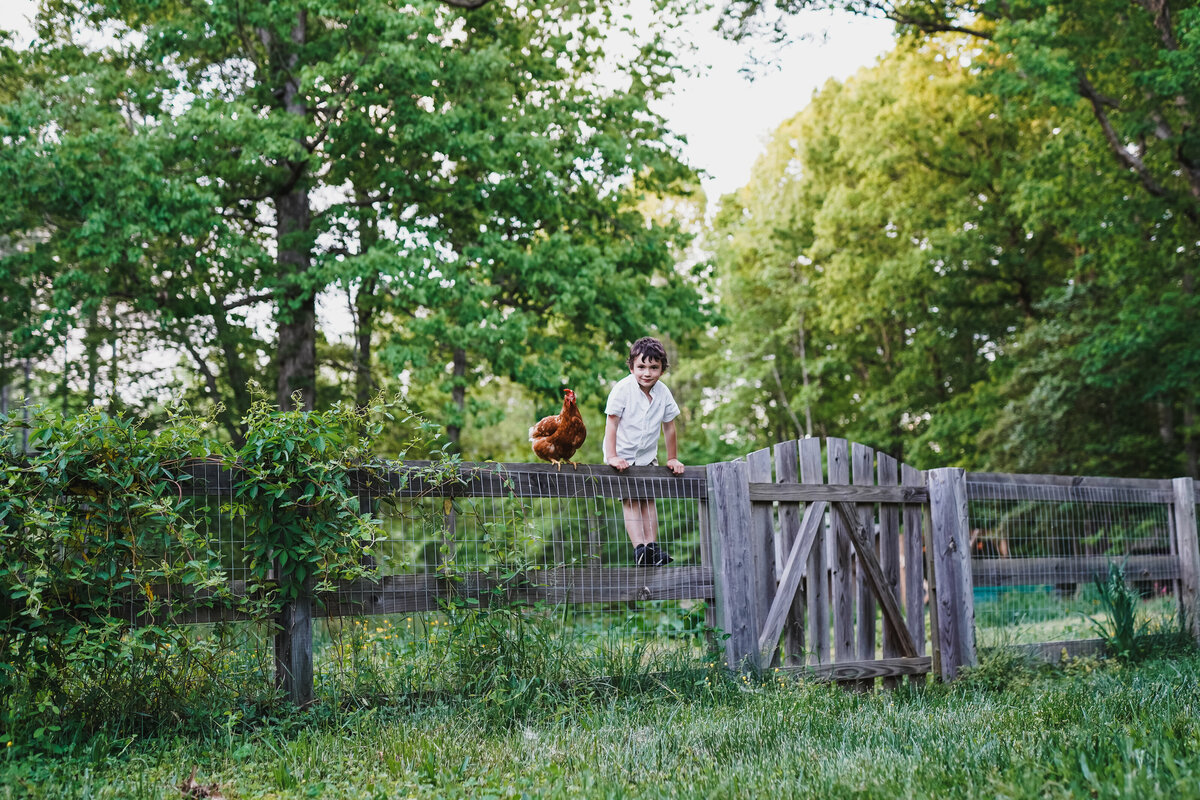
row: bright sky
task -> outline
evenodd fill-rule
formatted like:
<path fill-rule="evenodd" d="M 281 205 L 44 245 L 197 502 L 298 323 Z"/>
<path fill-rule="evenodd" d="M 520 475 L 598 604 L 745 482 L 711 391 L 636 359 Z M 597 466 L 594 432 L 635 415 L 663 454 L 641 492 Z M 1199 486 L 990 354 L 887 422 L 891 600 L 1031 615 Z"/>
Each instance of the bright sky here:
<path fill-rule="evenodd" d="M 814 92 L 832 78 L 842 81 L 892 48 L 891 23 L 843 14 L 808 15 L 797 19 L 791 30 L 796 38 L 777 52 L 773 67 L 758 68 L 752 81 L 739 71 L 748 64 L 749 46 L 728 42 L 712 29 L 712 16 L 694 21 L 692 39 L 696 44 L 695 64 L 711 68 L 679 83 L 674 97 L 662 110 L 675 131 L 688 139 L 686 154 L 691 164 L 708 172 L 703 184 L 710 202 L 748 183 L 751 168 L 773 130 L 808 104 Z"/>
<path fill-rule="evenodd" d="M 814 91 L 831 78 L 844 79 L 892 47 L 890 24 L 841 14 L 797 18 L 792 31 L 798 39 L 780 50 L 774 67 L 761 68 L 752 82 L 739 72 L 748 62 L 748 47 L 723 40 L 712 28 L 712 14 L 692 20 L 690 38 L 697 46 L 692 65 L 711 67 L 698 75 L 682 80 L 673 98 L 661 108 L 676 132 L 687 138 L 686 156 L 691 164 L 708 172 L 703 185 L 711 202 L 747 183 L 755 158 L 763 150 L 766 139 L 781 122 L 806 106 Z M 35 12 L 36 0 L 0 0 L 0 26 L 18 31 L 18 40 L 32 36 L 27 19 Z M 807 33 L 812 39 L 798 38 Z"/>

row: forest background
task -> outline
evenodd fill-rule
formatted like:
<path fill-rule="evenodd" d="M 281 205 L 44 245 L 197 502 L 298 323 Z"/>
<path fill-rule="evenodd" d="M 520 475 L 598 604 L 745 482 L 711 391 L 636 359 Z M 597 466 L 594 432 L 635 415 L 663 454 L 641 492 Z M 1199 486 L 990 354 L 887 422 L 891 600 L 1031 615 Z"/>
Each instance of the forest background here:
<path fill-rule="evenodd" d="M 556 406 L 564 384 L 579 390 L 594 438 L 580 458 L 596 462 L 606 389 L 624 373 L 622 351 L 641 334 L 663 335 L 676 363 L 667 379 L 680 405 L 684 462 L 719 461 L 797 435 L 837 435 L 865 442 L 917 466 L 1083 474 L 1198 476 L 1196 252 L 1200 249 L 1200 7 L 1161 0 L 849 3 L 737 0 L 721 7 L 726 36 L 785 45 L 792 15 L 832 6 L 895 22 L 895 47 L 874 66 L 825 87 L 773 134 L 746 187 L 709 199 L 655 103 L 671 92 L 686 47 L 678 21 L 707 7 L 691 0 L 462 4 L 457 2 L 103 2 L 46 0 L 31 48 L 8 41 L 0 53 L 0 184 L 8 187 L 0 218 L 0 404 L 12 411 L 27 397 L 71 413 L 95 403 L 157 422 L 180 400 L 212 414 L 214 428 L 235 442 L 242 437 L 254 378 L 283 406 L 297 393 L 309 408 L 400 390 L 468 460 L 529 461 L 525 429 Z"/>

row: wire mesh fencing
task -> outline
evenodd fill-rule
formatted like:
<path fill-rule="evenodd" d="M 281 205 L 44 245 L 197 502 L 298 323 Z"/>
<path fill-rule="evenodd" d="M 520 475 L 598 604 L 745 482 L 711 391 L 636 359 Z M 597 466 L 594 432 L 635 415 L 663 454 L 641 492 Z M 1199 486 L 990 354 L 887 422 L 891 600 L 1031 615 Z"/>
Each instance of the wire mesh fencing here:
<path fill-rule="evenodd" d="M 474 681 L 504 672 L 546 680 L 637 674 L 694 665 L 712 649 L 714 581 L 708 555 L 706 485 L 703 467 L 677 476 L 658 468 L 633 468 L 623 475 L 599 466 L 558 472 L 539 465 L 464 465 L 448 472 L 409 462 L 386 465 L 355 477 L 360 512 L 377 520 L 378 540 L 364 544 L 360 556 L 370 577 L 336 583 L 333 591 L 317 593 L 313 607 L 312 662 L 317 685 L 356 694 L 462 690 Z M 160 610 L 148 618 L 144 603 L 130 603 L 125 612 L 131 624 L 187 623 L 189 641 L 212 641 L 229 679 L 268 677 L 276 670 L 276 627 L 269 621 L 251 621 L 237 603 L 201 597 L 193 590 L 166 584 L 155 588 Z M 178 501 L 208 549 L 188 556 L 219 567 L 235 598 L 244 599 L 262 591 L 263 574 L 250 563 L 256 535 L 247 499 L 236 490 L 234 473 L 216 462 L 195 464 Z M 638 565 L 631 537 L 656 539 L 662 555 Z"/>
<path fill-rule="evenodd" d="M 318 602 L 313 656 L 317 678 L 352 685 L 356 691 L 387 687 L 408 691 L 453 690 L 503 671 L 537 675 L 546 680 L 666 669 L 695 661 L 706 652 L 713 581 L 705 552 L 705 483 L 702 469 L 680 476 L 647 468 L 620 475 L 603 468 L 551 471 L 536 465 L 464 465 L 457 480 L 437 484 L 407 476 L 401 464 L 385 479 L 360 489 L 361 510 L 380 521 L 381 538 L 362 554 L 375 577 L 344 586 Z M 629 531 L 635 527 L 651 534 L 671 561 L 665 564 L 637 563 Z"/>
<path fill-rule="evenodd" d="M 1126 583 L 1142 600 L 1139 610 L 1149 625 L 1167 625 L 1174 621 L 1178 606 L 1178 563 L 1173 524 L 1170 490 L 1157 482 L 1079 479 L 1074 482 L 1036 476 L 968 475 L 970 545 L 977 644 L 982 647 L 1078 640 L 1097 637 L 1097 625 L 1106 623 L 1097 578 L 1104 579 L 1114 565 L 1122 571 Z"/>

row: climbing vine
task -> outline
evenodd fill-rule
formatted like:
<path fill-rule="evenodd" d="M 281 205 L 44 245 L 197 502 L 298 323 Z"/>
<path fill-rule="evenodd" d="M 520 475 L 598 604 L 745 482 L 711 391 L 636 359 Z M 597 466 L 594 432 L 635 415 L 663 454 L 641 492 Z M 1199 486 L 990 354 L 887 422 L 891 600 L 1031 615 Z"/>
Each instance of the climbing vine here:
<path fill-rule="evenodd" d="M 178 408 L 159 429 L 150 430 L 138 420 L 94 408 L 69 418 L 48 409 L 33 409 L 28 419 L 0 417 L 0 684 L 0 730 L 14 730 L 23 718 L 39 720 L 30 737 L 51 737 L 66 716 L 84 723 L 188 705 L 184 695 L 200 696 L 221 673 L 221 659 L 229 655 L 221 629 L 204 636 L 170 622 L 197 605 L 217 606 L 259 623 L 273 624 L 280 607 L 303 591 L 333 590 L 335 582 L 370 575 L 368 552 L 380 536 L 380 520 L 360 510 L 357 484 L 385 465 L 372 459 L 371 444 L 403 404 L 380 397 L 364 407 L 339 404 L 322 411 L 282 411 L 257 398 L 244 420 L 245 442 L 237 449 L 213 436 L 214 420 Z M 211 537 L 208 522 L 232 514 L 245 518 L 246 539 L 242 553 L 227 552 Z M 198 484 L 196 475 L 213 471 L 231 480 L 231 491 L 217 497 Z M 426 481 L 455 472 L 452 459 L 427 468 Z M 250 578 L 235 591 L 229 568 L 236 563 Z M 427 447 L 430 426 L 424 425 L 410 447 Z"/>

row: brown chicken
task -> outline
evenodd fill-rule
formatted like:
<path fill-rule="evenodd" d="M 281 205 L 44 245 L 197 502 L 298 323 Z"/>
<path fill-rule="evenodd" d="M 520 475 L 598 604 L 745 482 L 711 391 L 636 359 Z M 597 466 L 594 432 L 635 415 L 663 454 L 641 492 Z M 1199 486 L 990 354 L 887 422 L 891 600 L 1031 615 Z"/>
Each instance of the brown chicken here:
<path fill-rule="evenodd" d="M 578 466 L 571 458 L 584 442 L 587 434 L 586 426 L 577 406 L 575 393 L 571 389 L 565 388 L 561 414 L 544 417 L 529 432 L 533 451 L 537 456 L 554 464 L 560 469 L 564 461 L 571 464 L 574 470 Z"/>

